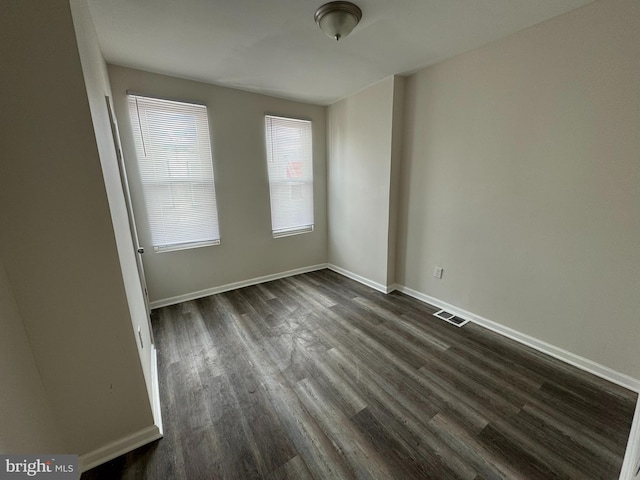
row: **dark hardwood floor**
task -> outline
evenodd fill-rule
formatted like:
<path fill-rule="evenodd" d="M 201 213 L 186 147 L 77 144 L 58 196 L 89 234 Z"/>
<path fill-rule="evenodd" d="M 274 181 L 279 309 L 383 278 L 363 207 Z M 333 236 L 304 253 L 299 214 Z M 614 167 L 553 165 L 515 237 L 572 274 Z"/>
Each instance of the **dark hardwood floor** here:
<path fill-rule="evenodd" d="M 160 389 L 165 438 L 82 474 L 82 480 L 107 479 L 437 479 L 618 479 L 635 406 L 636 394 L 470 323 L 460 329 L 432 316 L 436 309 L 399 293 L 384 295 L 330 271 L 322 270 L 159 309 L 153 312 L 153 326 L 158 348 Z"/>

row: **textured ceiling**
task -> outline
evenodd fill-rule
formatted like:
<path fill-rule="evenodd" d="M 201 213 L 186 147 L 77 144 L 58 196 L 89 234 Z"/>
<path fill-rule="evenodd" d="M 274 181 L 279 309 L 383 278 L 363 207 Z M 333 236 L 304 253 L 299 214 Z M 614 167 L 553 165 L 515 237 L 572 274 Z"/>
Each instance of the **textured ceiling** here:
<path fill-rule="evenodd" d="M 337 42 L 325 36 L 314 23 L 313 14 L 323 0 L 88 0 L 101 46 L 107 62 L 301 101 L 326 105 L 351 94 L 389 75 L 409 73 L 442 60 L 483 45 L 588 3 L 593 0 L 356 0 L 363 12 L 363 19 L 350 36 Z"/>

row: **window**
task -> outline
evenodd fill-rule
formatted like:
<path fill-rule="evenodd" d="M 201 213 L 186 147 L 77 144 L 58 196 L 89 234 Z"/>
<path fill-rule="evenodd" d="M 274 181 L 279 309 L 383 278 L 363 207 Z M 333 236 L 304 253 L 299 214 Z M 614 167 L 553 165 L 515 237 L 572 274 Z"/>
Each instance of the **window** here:
<path fill-rule="evenodd" d="M 313 209 L 313 175 L 312 152 L 312 129 L 310 121 L 266 115 L 265 119 L 267 159 L 270 195 L 272 227 L 273 237 L 279 237 L 313 231 L 314 222 Z"/>
<path fill-rule="evenodd" d="M 158 99 L 129 94 L 128 100 L 144 197 L 154 250 L 158 252 L 220 244 L 220 242 L 207 109 L 202 105 Z"/>

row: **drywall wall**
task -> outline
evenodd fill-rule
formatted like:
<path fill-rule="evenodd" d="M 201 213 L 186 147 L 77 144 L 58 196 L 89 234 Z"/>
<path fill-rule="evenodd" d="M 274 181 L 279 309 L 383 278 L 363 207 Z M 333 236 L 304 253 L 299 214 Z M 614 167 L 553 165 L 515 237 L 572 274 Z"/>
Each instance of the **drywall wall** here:
<path fill-rule="evenodd" d="M 66 451 L 61 438 L 40 377 L 28 340 L 3 264 L 0 261 L 0 333 L 0 386 L 0 406 L 0 453 L 51 452 L 62 452 Z"/>
<path fill-rule="evenodd" d="M 152 352 L 150 327 L 141 283 L 135 257 L 137 245 L 134 247 L 116 153 L 114 140 L 105 97 L 112 97 L 106 65 L 99 46 L 95 30 L 86 0 L 71 0 L 70 2 L 80 58 L 103 175 L 122 276 L 129 308 L 132 330 L 139 354 L 150 402 L 154 405 L 152 362 L 155 361 Z"/>
<path fill-rule="evenodd" d="M 83 454 L 151 425 L 153 420 L 131 321 L 98 150 L 68 0 L 37 1 L 25 0 L 0 3 L 0 29 L 4 38 L 0 45 L 0 64 L 6 67 L 0 76 L 0 91 L 5 92 L 0 111 L 0 143 L 3 147 L 0 165 L 0 253 L 50 406 L 61 432 L 68 453 Z"/>
<path fill-rule="evenodd" d="M 325 116 L 325 108 L 227 88 L 110 65 L 109 72 L 116 111 L 121 127 L 121 134 L 141 243 L 147 248 L 143 258 L 151 302 L 209 289 L 235 282 L 327 262 Z M 221 239 L 221 245 L 161 253 L 153 252 L 141 188 L 126 98 L 126 90 L 149 95 L 188 101 L 196 101 L 207 105 L 211 130 L 212 148 Z M 314 200 L 315 229 L 312 233 L 273 239 L 271 229 L 269 190 L 267 176 L 264 117 L 265 113 L 309 119 L 313 122 Z"/>
<path fill-rule="evenodd" d="M 394 94 L 401 94 L 402 78 L 389 77 L 328 107 L 328 134 L 329 156 L 328 179 L 329 201 L 329 263 L 366 279 L 384 288 L 394 283 L 393 276 L 395 253 L 389 250 L 395 228 L 390 222 L 391 207 L 395 205 L 393 198 L 397 189 L 392 187 L 392 160 L 399 161 L 398 144 L 393 142 L 394 122 L 394 108 L 396 115 L 396 133 L 399 128 L 399 107 L 394 102 Z"/>
<path fill-rule="evenodd" d="M 406 94 L 397 273 L 399 283 L 634 377 L 640 379 L 640 247 L 640 93 L 640 3 L 635 0 L 601 0 L 420 72 L 406 79 Z M 441 281 L 431 276 L 436 265 L 445 268 Z"/>

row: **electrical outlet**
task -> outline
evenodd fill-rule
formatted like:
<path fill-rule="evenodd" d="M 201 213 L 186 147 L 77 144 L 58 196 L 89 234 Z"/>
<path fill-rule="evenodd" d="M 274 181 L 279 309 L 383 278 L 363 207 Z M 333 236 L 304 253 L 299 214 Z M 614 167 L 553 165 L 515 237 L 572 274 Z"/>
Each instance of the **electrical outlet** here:
<path fill-rule="evenodd" d="M 443 268 L 439 267 L 436 266 L 434 270 L 433 276 L 439 279 L 441 279 L 443 274 Z"/>

